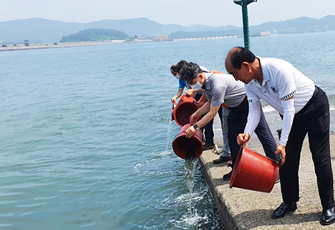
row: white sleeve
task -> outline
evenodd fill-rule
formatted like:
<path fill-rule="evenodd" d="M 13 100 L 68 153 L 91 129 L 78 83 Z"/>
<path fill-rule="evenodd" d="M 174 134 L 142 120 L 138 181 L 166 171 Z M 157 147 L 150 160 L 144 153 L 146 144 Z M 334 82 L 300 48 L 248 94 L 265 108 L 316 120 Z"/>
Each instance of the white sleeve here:
<path fill-rule="evenodd" d="M 283 120 L 281 136 L 279 143 L 281 145 L 286 146 L 286 145 L 290 131 L 292 126 L 295 113 L 294 100 L 295 99 L 290 99 L 282 101 L 283 111 Z"/>
<path fill-rule="evenodd" d="M 256 101 L 254 102 L 249 102 L 249 110 L 246 127 L 244 133 L 249 133 L 251 137 L 254 132 L 260 121 L 261 113 L 261 105 L 260 101 Z"/>

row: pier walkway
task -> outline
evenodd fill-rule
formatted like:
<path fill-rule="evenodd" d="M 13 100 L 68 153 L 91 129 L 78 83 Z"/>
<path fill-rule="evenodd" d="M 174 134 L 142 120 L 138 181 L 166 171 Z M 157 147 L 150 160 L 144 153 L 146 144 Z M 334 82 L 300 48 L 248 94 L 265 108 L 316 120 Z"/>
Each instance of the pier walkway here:
<path fill-rule="evenodd" d="M 214 164 L 211 162 L 219 157 L 211 150 L 204 151 L 199 159 L 203 173 L 210 188 L 225 230 L 240 229 L 272 229 L 299 229 L 303 230 L 310 229 L 335 229 L 335 224 L 328 226 L 322 226 L 319 222 L 321 215 L 322 209 L 318 192 L 315 172 L 311 154 L 309 150 L 309 145 L 306 139 L 301 154 L 299 175 L 300 191 L 300 200 L 297 204 L 298 208 L 294 213 L 289 214 L 283 218 L 275 220 L 271 218 L 272 212 L 279 206 L 282 201 L 280 189 L 280 183 L 276 183 L 271 193 L 265 193 L 236 188 L 229 188 L 229 181 L 223 181 L 222 176 L 230 171 L 231 167 L 227 167 L 227 163 L 219 164 Z M 330 138 L 333 170 L 335 169 L 335 136 L 333 133 Z M 264 150 L 260 147 L 251 147 L 247 146 L 251 149 L 264 155 Z M 222 137 L 220 142 L 220 138 L 216 137 L 218 145 L 222 145 Z M 215 133 L 218 137 L 220 134 Z"/>

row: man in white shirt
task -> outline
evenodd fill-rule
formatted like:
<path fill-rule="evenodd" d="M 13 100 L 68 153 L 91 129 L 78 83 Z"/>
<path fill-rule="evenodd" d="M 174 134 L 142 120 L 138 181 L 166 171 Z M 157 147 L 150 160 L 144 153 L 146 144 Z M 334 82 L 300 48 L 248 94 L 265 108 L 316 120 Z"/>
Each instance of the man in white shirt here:
<path fill-rule="evenodd" d="M 328 225 L 335 222 L 334 198 L 333 185 L 333 175 L 331 165 L 329 137 L 329 105 L 327 95 L 308 78 L 289 63 L 283 60 L 271 58 L 261 58 L 257 57 L 250 51 L 242 47 L 234 47 L 228 54 L 226 58 L 225 65 L 228 72 L 233 75 L 235 79 L 244 82 L 249 104 L 249 111 L 246 128 L 243 133 L 239 134 L 236 141 L 240 144 L 249 140 L 255 129 L 260 117 L 260 98 L 276 109 L 281 115 L 283 120 L 281 137 L 275 153 L 282 155 L 282 164 L 280 168 L 280 179 L 283 202 L 273 213 L 271 217 L 275 219 L 284 217 L 287 212 L 295 211 L 297 207 L 296 203 L 299 199 L 299 182 L 298 174 L 300 154 L 304 138 L 308 132 L 310 146 L 316 171 L 319 193 L 321 200 L 323 210 L 320 222 L 323 225 Z"/>
<path fill-rule="evenodd" d="M 184 80 L 196 91 L 202 89 L 205 93 L 208 100 L 201 108 L 191 115 L 190 122 L 194 126 L 190 126 L 186 131 L 186 137 L 191 137 L 195 133 L 197 129 L 203 127 L 213 119 L 223 104 L 229 107 L 229 113 L 227 118 L 228 130 L 228 140 L 231 152 L 232 164 L 233 168 L 240 148 L 236 140 L 237 135 L 243 131 L 246 124 L 248 112 L 248 104 L 243 83 L 236 81 L 231 75 L 225 74 L 207 73 L 203 72 L 197 64 L 193 63 L 189 63 L 184 66 L 181 72 L 181 79 Z M 257 135 L 261 136 L 260 140 L 266 153 L 269 158 L 275 159 L 274 153 L 276 149 L 275 139 L 274 139 L 263 115 L 256 126 L 257 126 L 255 131 Z M 232 171 L 231 172 L 223 176 L 223 180 L 230 180 Z M 204 115 L 199 121 L 197 119 Z"/>

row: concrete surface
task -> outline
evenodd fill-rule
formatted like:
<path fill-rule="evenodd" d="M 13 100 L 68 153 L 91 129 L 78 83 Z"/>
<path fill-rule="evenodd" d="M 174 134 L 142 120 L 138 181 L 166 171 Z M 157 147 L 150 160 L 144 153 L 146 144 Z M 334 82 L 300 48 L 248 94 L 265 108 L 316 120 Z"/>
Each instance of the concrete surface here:
<path fill-rule="evenodd" d="M 300 200 L 297 204 L 298 208 L 294 213 L 288 215 L 283 218 L 275 220 L 271 218 L 272 212 L 281 204 L 282 200 L 280 188 L 280 183 L 276 183 L 271 193 L 265 193 L 236 188 L 229 188 L 229 181 L 223 181 L 221 177 L 232 169 L 227 167 L 227 163 L 216 165 L 211 162 L 219 157 L 211 150 L 205 150 L 199 159 L 203 173 L 210 187 L 214 200 L 219 212 L 225 230 L 238 229 L 311 229 L 335 229 L 335 224 L 328 226 L 322 226 L 319 222 L 321 215 L 322 209 L 317 187 L 316 176 L 314 170 L 314 166 L 309 148 L 308 140 L 305 140 L 301 156 L 299 173 L 300 193 Z M 331 144 L 332 164 L 334 170 L 335 158 L 334 150 L 335 148 L 335 135 L 331 133 Z M 220 136 L 221 129 L 217 128 L 214 131 L 216 136 L 215 141 L 218 145 L 222 145 L 222 135 Z M 251 147 L 247 145 L 250 149 L 264 155 L 264 150 L 260 147 Z M 253 139 L 253 143 L 258 140 Z M 252 144 L 252 146 L 257 146 L 257 144 Z"/>

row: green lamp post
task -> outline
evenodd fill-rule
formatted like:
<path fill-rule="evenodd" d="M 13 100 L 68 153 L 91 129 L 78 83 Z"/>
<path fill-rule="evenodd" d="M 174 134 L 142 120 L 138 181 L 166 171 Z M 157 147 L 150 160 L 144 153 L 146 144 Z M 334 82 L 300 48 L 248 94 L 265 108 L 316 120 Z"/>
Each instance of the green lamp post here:
<path fill-rule="evenodd" d="M 248 49 L 250 48 L 249 37 L 249 33 L 248 16 L 248 12 L 247 5 L 253 2 L 257 2 L 257 0 L 233 0 L 235 4 L 241 5 L 242 9 L 243 20 L 243 24 L 244 40 L 244 45 L 246 49 Z"/>

